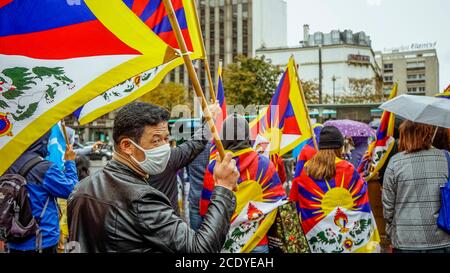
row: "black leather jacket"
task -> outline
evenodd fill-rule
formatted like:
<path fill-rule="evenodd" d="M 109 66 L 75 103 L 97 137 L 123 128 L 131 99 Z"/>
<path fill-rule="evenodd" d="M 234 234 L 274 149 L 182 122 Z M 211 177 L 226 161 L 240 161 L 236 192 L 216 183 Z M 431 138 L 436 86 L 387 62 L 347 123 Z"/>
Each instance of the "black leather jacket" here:
<path fill-rule="evenodd" d="M 236 203 L 234 192 L 222 187 L 216 187 L 212 197 L 212 201 L 203 223 L 197 233 L 193 230 L 180 218 L 176 215 L 167 197 L 163 194 L 149 185 L 146 181 L 124 164 L 112 159 L 103 170 L 80 182 L 69 198 L 68 205 L 68 221 L 70 233 L 70 241 L 80 242 L 81 252 L 154 252 L 197 253 L 210 253 L 219 252 L 222 248 L 229 228 L 231 216 L 235 209 Z"/>

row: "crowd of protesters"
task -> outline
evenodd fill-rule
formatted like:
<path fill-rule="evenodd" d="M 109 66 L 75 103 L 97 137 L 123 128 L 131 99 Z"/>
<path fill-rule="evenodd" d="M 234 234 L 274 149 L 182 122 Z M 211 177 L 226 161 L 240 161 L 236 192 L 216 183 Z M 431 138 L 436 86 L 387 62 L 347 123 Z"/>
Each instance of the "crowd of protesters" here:
<path fill-rule="evenodd" d="M 113 131 L 114 149 L 113 158 L 101 171 L 90 173 L 90 162 L 85 156 L 76 154 L 69 145 L 64 156 L 65 163 L 62 169 L 46 159 L 49 134 L 42 136 L 9 168 L 6 174 L 22 173 L 23 166 L 36 158 L 40 158 L 24 176 L 27 181 L 32 215 L 38 219 L 42 237 L 32 236 L 20 243 L 7 243 L 8 252 L 31 252 L 38 251 L 52 253 L 65 250 L 63 242 L 78 242 L 80 252 L 174 252 L 191 253 L 220 252 L 225 242 L 237 201 L 234 193 L 240 181 L 235 159 L 236 154 L 251 153 L 255 159 L 239 171 L 244 172 L 259 160 L 265 160 L 265 148 L 263 143 L 254 149 L 249 136 L 249 125 L 243 117 L 233 115 L 226 120 L 222 126 L 244 134 L 245 138 L 237 138 L 235 133 L 231 138 L 222 138 L 223 146 L 228 151 L 224 159 L 218 156 L 210 183 L 214 183 L 214 190 L 207 211 L 203 216 L 200 212 L 200 203 L 206 168 L 210 160 L 210 152 L 213 146 L 210 135 L 204 133 L 207 128 L 200 128 L 193 139 L 175 147 L 169 146 L 169 112 L 161 107 L 139 102 L 134 102 L 122 108 L 115 118 Z M 382 188 L 382 202 L 387 234 L 395 252 L 450 252 L 450 235 L 437 226 L 436 221 L 440 206 L 440 187 L 448 182 L 450 169 L 449 138 L 448 130 L 404 120 L 396 122 L 395 147 L 391 150 L 387 162 L 378 175 Z M 279 158 L 276 166 L 270 161 L 269 166 L 275 171 L 270 178 L 285 184 L 290 200 L 298 200 L 297 185 L 311 181 L 328 181 L 349 172 L 354 173 L 368 146 L 368 139 L 345 137 L 335 127 L 325 126 L 317 136 L 318 152 L 308 144 L 302 149 L 297 162 L 297 179 L 292 183 L 294 169 L 290 161 Z M 178 200 L 177 175 L 185 183 L 189 183 L 188 211 L 181 211 Z M 256 253 L 269 253 L 267 237 L 265 235 L 251 252 Z M 67 210 L 58 205 L 57 198 L 67 199 Z M 215 117 L 219 111 L 217 105 L 213 105 L 209 108 Z"/>

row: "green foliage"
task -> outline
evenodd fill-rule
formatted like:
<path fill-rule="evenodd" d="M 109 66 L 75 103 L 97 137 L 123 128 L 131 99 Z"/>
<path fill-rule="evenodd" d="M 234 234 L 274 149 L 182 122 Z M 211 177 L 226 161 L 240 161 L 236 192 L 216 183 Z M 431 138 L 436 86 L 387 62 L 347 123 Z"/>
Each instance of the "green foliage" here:
<path fill-rule="evenodd" d="M 318 104 L 319 102 L 319 84 L 314 81 L 305 81 L 301 80 L 302 88 L 302 89 L 304 93 L 307 104 Z"/>
<path fill-rule="evenodd" d="M 282 70 L 278 67 L 265 60 L 265 57 L 257 58 L 248 58 L 244 56 L 238 56 L 233 63 L 228 65 L 224 70 L 223 74 L 225 95 L 228 104 L 246 106 L 252 104 L 262 105 L 269 104 L 273 94 L 277 87 Z"/>
<path fill-rule="evenodd" d="M 341 96 L 336 97 L 336 103 L 375 103 L 383 101 L 383 96 L 377 80 L 375 78 L 369 79 L 358 79 L 350 78 L 349 81 L 350 91 Z"/>
<path fill-rule="evenodd" d="M 18 115 L 12 114 L 14 119 L 14 120 L 19 121 L 29 118 L 34 114 L 37 109 L 39 102 L 36 102 L 29 105 L 25 112 L 18 111 L 15 113 L 20 115 Z"/>
<path fill-rule="evenodd" d="M 185 97 L 186 91 L 185 87 L 181 84 L 170 82 L 168 83 L 163 83 L 153 90 L 149 92 L 143 96 L 139 99 L 141 101 L 158 105 L 170 110 L 177 105 L 188 105 L 191 109 L 191 104 Z"/>

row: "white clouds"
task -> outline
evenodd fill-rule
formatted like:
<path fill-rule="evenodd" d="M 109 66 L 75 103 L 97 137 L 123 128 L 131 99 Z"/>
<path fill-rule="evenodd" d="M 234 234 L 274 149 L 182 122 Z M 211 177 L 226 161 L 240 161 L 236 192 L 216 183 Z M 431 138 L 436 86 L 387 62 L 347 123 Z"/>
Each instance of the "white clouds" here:
<path fill-rule="evenodd" d="M 370 6 L 380 6 L 382 4 L 382 0 L 366 0 L 366 3 Z"/>

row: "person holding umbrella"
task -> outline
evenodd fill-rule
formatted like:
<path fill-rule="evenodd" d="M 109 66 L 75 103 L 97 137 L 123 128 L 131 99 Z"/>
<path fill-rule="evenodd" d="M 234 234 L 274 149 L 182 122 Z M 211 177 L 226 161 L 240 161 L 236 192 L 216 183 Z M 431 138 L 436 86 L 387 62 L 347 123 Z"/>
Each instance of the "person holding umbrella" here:
<path fill-rule="evenodd" d="M 438 133 L 438 127 L 450 129 L 450 100 L 441 98 L 406 95 L 402 95 L 383 104 L 380 108 L 407 119 L 400 127 L 399 148 L 400 153 L 392 157 L 387 167 L 384 179 L 383 201 L 384 215 L 388 223 L 387 232 L 391 237 L 395 252 L 433 252 L 450 253 L 450 235 L 436 225 L 441 208 L 440 187 L 446 185 L 450 175 L 450 155 L 447 151 L 435 149 L 432 144 Z"/>
<path fill-rule="evenodd" d="M 450 235 L 437 227 L 437 219 L 441 205 L 440 200 L 440 188 L 449 180 L 450 160 L 450 155 L 447 151 L 435 149 L 432 145 L 435 128 L 432 126 L 405 120 L 400 127 L 399 146 L 399 152 L 390 159 L 384 175 L 382 198 L 384 219 L 386 219 L 386 232 L 392 243 L 394 253 L 418 253 L 450 253 Z"/>

